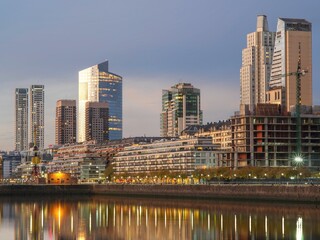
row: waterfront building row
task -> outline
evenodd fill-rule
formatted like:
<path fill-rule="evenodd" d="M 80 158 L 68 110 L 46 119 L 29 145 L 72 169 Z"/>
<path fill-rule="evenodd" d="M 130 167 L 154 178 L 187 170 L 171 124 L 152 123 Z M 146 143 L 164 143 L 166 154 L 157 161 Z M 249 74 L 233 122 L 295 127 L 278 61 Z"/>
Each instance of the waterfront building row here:
<path fill-rule="evenodd" d="M 210 168 L 219 166 L 219 161 L 222 161 L 224 153 L 217 144 L 213 144 L 211 138 L 197 137 L 189 137 L 191 138 L 186 138 L 167 140 L 162 140 L 147 144 L 138 144 L 126 147 L 114 157 L 113 167 L 114 165 L 115 174 L 119 175 L 132 174 L 146 174 L 155 173 L 163 171 L 171 172 L 191 174 L 195 170 L 199 168 Z"/>

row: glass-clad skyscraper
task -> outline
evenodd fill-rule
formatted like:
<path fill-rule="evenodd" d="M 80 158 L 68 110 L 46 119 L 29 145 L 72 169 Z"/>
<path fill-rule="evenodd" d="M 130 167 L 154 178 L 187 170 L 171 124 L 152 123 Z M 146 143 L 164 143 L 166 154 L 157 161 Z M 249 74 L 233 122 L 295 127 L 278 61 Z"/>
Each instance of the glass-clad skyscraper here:
<path fill-rule="evenodd" d="M 171 87 L 171 90 L 162 90 L 162 111 L 160 117 L 161 127 L 160 125 L 161 137 L 175 137 L 179 136 L 184 129 L 192 125 L 197 125 L 202 124 L 202 111 L 200 107 L 200 90 L 194 87 L 188 83 L 180 83 Z"/>
<path fill-rule="evenodd" d="M 105 102 L 109 104 L 109 117 L 108 121 L 109 129 L 109 139 L 111 140 L 122 139 L 122 77 L 113 73 L 109 72 L 108 65 L 108 61 L 106 61 L 83 70 L 79 72 L 79 103 L 78 126 L 78 142 L 82 142 L 86 140 L 85 137 L 86 122 L 85 117 L 85 107 L 87 102 Z"/>

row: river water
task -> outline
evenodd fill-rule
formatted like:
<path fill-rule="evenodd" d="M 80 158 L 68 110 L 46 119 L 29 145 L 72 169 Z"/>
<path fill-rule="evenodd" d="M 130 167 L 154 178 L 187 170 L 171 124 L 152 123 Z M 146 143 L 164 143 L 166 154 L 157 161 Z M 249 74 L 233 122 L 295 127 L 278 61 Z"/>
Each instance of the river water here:
<path fill-rule="evenodd" d="M 223 240 L 236 239 L 273 239 L 320 239 L 320 207 L 312 204 L 296 204 L 249 202 L 170 199 L 134 198 L 100 196 L 96 197 L 56 198 L 23 196 L 11 198 L 0 197 L 0 240 L 16 240 L 64 239 L 68 240 L 75 239 L 79 240 L 90 239 L 170 239 L 180 240 L 191 239 L 219 239 Z"/>

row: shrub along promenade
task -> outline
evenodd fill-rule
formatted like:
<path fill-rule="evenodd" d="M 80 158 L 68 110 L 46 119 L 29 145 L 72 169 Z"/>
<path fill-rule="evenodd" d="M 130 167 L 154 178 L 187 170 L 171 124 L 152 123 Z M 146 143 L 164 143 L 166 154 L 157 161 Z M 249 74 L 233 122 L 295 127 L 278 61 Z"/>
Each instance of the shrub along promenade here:
<path fill-rule="evenodd" d="M 271 201 L 305 202 L 314 203 L 320 203 L 320 185 L 314 184 L 243 184 L 231 183 L 225 184 L 222 183 L 218 184 L 196 184 L 192 185 L 174 184 L 85 184 L 63 185 L 28 185 L 8 184 L 0 185 L 0 196 L 32 196 L 39 197 L 47 195 L 64 197 L 65 196 L 104 195 L 107 197 L 113 195 L 132 197 L 160 197 L 164 198 L 168 197 L 177 198 L 204 199 L 248 200 Z"/>

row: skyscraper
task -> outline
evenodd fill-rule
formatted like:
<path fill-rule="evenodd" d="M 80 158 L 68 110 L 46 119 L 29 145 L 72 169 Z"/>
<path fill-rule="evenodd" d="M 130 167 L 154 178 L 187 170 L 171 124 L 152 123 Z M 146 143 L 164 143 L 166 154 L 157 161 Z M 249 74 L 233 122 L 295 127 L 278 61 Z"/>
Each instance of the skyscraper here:
<path fill-rule="evenodd" d="M 56 118 L 55 139 L 55 143 L 58 145 L 63 145 L 69 143 L 75 143 L 76 141 L 76 100 L 58 100 L 56 106 Z"/>
<path fill-rule="evenodd" d="M 29 109 L 28 104 L 29 104 L 28 97 L 29 97 L 28 90 L 27 88 L 16 88 L 15 91 L 15 150 L 18 151 L 23 151 L 28 149 L 28 122 L 29 124 L 28 117 L 28 113 Z"/>
<path fill-rule="evenodd" d="M 33 143 L 34 141 L 34 137 L 36 137 L 36 143 L 35 141 L 36 146 L 40 149 L 44 149 L 44 100 L 45 102 L 44 95 L 44 85 L 32 85 L 30 88 L 30 101 L 31 119 L 30 123 L 31 125 L 30 140 L 31 138 Z"/>
<path fill-rule="evenodd" d="M 80 142 L 85 141 L 86 128 L 85 121 L 85 107 L 87 102 L 103 102 L 108 103 L 109 107 L 109 140 L 122 139 L 122 77 L 113 73 L 109 72 L 108 65 L 108 61 L 106 61 L 83 70 L 79 72 L 79 95 L 78 130 L 78 141 Z"/>
<path fill-rule="evenodd" d="M 189 126 L 202 124 L 202 111 L 200 107 L 200 90 L 194 87 L 189 83 L 180 83 L 171 87 L 171 90 L 162 90 L 162 105 L 161 120 L 160 133 L 162 137 L 176 137 L 180 135 L 183 130 Z"/>
<path fill-rule="evenodd" d="M 259 15 L 257 18 L 257 26 L 256 31 L 247 35 L 247 46 L 242 52 L 242 66 L 240 70 L 240 92 L 241 104 L 249 105 L 249 110 L 252 111 L 255 109 L 255 105 L 259 103 L 266 103 L 266 93 L 269 84 L 272 60 L 272 56 L 274 45 L 275 33 L 268 30 L 268 26 L 267 17 L 264 15 Z"/>
<path fill-rule="evenodd" d="M 290 107 L 296 105 L 296 76 L 294 75 L 289 76 L 288 73 L 297 72 L 297 67 L 300 56 L 302 70 L 308 70 L 308 72 L 301 80 L 301 104 L 303 105 L 312 106 L 312 24 L 304 19 L 279 18 L 278 20 L 275 44 L 273 58 L 270 86 L 270 91 L 268 94 L 268 102 L 281 104 L 284 111 L 290 112 Z"/>
<path fill-rule="evenodd" d="M 108 114 L 109 110 L 108 107 L 108 103 L 102 102 L 86 102 L 85 109 L 85 140 L 87 141 L 91 140 L 95 140 L 99 142 L 105 141 L 109 139 L 108 122 Z"/>

